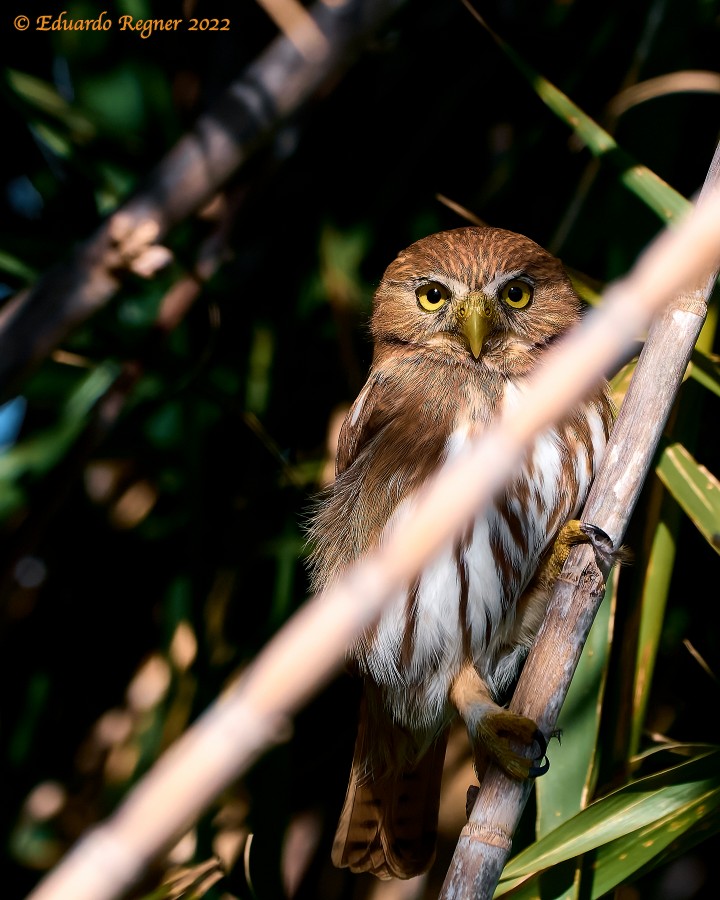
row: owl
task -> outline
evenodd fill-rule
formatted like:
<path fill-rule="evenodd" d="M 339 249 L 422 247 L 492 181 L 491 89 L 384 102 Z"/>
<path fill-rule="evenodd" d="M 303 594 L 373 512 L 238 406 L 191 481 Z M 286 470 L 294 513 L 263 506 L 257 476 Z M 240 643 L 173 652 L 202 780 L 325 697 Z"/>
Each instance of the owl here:
<path fill-rule="evenodd" d="M 499 496 L 396 597 L 351 651 L 350 665 L 364 681 L 359 723 L 348 788 L 333 847 L 333 863 L 383 878 L 407 878 L 425 871 L 434 859 L 441 778 L 449 725 L 459 715 L 466 725 L 479 779 L 490 759 L 514 778 L 534 777 L 546 769 L 545 740 L 533 721 L 510 712 L 502 705 L 542 621 L 553 582 L 572 543 L 589 540 L 588 529 L 575 521 L 605 447 L 613 412 L 604 382 L 562 421 L 538 437 L 526 453 L 521 468 Z M 413 516 L 413 492 L 500 416 L 512 416 L 530 376 L 558 337 L 578 321 L 581 304 L 560 262 L 528 237 L 492 227 L 466 227 L 431 235 L 412 244 L 389 265 L 375 294 L 371 322 L 374 351 L 369 377 L 347 415 L 338 440 L 335 482 L 315 508 L 310 526 L 312 576 L 316 590 L 329 586 L 347 566 Z"/>

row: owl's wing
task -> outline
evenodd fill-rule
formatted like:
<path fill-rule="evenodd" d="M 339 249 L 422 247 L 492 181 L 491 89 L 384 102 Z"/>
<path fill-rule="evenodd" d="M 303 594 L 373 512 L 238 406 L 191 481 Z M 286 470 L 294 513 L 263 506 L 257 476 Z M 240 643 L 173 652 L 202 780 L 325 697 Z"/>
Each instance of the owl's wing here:
<path fill-rule="evenodd" d="M 332 854 L 334 865 L 350 868 L 353 872 L 369 872 L 380 878 L 409 878 L 427 870 L 434 860 L 441 782 L 447 737 L 446 729 L 427 749 L 424 742 L 420 752 L 410 733 L 394 724 L 378 695 L 378 690 L 368 678 L 365 683 L 353 760 L 346 798 L 337 828 Z M 336 461 L 336 473 L 341 476 L 387 425 L 396 411 L 388 384 L 388 374 L 377 368 L 371 374 L 347 415 L 339 436 Z"/>
<path fill-rule="evenodd" d="M 419 760 L 413 763 L 402 760 L 407 734 L 396 727 L 383 710 L 368 702 L 365 695 L 361 707 L 359 725 L 347 794 L 337 828 L 332 851 L 333 863 L 339 867 L 348 867 L 354 872 L 369 872 L 381 879 L 414 877 L 427 870 L 434 860 L 436 844 L 441 781 L 448 733 L 446 728 Z M 383 769 L 383 762 L 376 758 L 379 740 L 388 741 L 388 748 L 399 760 Z"/>
<path fill-rule="evenodd" d="M 383 406 L 382 400 L 384 393 L 384 379 L 379 371 L 372 371 L 364 386 L 348 412 L 339 435 L 336 459 L 336 474 L 341 475 L 353 461 L 362 447 L 377 430 L 377 417 Z"/>

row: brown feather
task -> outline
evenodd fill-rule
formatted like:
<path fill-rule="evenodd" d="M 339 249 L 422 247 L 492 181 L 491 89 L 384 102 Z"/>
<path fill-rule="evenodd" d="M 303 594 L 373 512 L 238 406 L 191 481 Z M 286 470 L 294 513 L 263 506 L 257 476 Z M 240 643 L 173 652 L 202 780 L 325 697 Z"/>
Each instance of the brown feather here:
<path fill-rule="evenodd" d="M 365 696 L 361 705 L 355 749 L 346 797 L 337 828 L 332 853 L 333 863 L 339 867 L 350 867 L 353 872 L 368 872 L 380 878 L 409 878 L 426 871 L 434 861 L 442 773 L 448 734 L 447 728 L 434 740 L 419 759 L 415 758 L 413 741 L 389 721 L 379 705 L 370 706 Z M 392 759 L 379 754 L 377 744 L 380 734 L 384 741 L 384 753 L 392 753 Z"/>

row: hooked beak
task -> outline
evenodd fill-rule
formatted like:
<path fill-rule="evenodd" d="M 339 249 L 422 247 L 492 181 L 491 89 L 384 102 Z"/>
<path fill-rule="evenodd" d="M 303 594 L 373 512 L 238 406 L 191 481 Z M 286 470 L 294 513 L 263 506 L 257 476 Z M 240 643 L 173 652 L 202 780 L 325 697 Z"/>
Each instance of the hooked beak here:
<path fill-rule="evenodd" d="M 491 324 L 482 301 L 476 302 L 469 301 L 460 308 L 461 328 L 463 334 L 475 359 L 479 359 L 484 341 L 490 330 Z"/>

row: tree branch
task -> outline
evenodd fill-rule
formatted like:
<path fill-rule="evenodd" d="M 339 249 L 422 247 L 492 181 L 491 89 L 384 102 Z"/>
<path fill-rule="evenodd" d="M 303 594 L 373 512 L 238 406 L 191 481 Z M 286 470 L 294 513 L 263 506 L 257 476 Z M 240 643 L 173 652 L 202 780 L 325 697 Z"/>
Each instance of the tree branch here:
<path fill-rule="evenodd" d="M 226 91 L 217 104 L 198 119 L 193 131 L 184 136 L 159 164 L 143 188 L 117 210 L 69 259 L 48 272 L 35 286 L 17 295 L 0 309 L 0 399 L 13 394 L 29 369 L 43 359 L 69 332 L 106 304 L 119 289 L 121 272 L 154 265 L 159 243 L 169 230 L 206 204 L 231 175 L 272 135 L 283 120 L 295 113 L 331 77 L 349 66 L 368 37 L 406 0 L 351 0 L 333 4 L 319 1 L 263 53 Z"/>
<path fill-rule="evenodd" d="M 582 520 L 599 526 L 609 535 L 615 547 L 620 546 L 707 312 L 707 303 L 717 275 L 717 267 L 698 289 L 680 292 L 653 322 L 582 515 Z M 604 595 L 604 579 L 609 572 L 599 570 L 589 545 L 573 548 L 554 591 L 546 617 L 527 660 L 510 706 L 513 711 L 534 719 L 545 734 L 552 734 L 591 625 Z M 455 900 L 460 897 L 491 898 L 510 852 L 512 838 L 532 787 L 532 782 L 521 783 L 508 778 L 494 765 L 485 774 L 468 823 L 462 832 L 440 895 L 441 900 Z M 698 203 L 705 204 L 720 185 L 720 145 L 713 159 Z M 631 295 L 628 299 L 628 314 L 636 301 Z"/>

